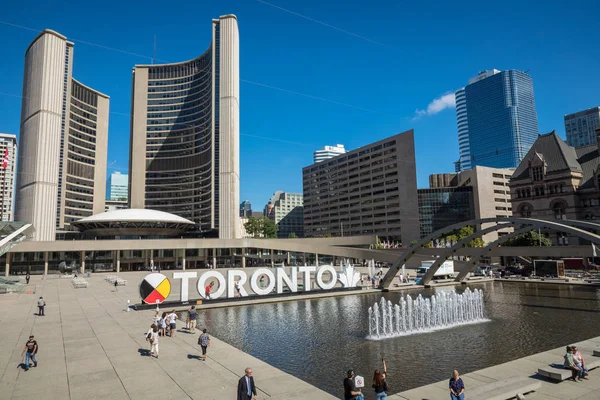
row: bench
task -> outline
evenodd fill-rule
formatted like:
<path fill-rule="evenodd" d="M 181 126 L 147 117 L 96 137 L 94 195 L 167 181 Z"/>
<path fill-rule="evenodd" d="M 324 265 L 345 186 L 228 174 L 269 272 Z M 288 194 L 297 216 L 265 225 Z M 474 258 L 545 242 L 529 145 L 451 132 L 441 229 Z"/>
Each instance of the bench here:
<path fill-rule="evenodd" d="M 509 378 L 490 383 L 485 385 L 470 389 L 469 388 L 467 396 L 469 400 L 504 400 L 513 398 L 526 393 L 532 392 L 540 388 L 543 382 L 527 377 L 519 376 L 515 376 Z"/>
<path fill-rule="evenodd" d="M 76 288 L 87 288 L 88 284 L 88 282 L 82 278 L 74 278 L 72 281 L 73 287 Z"/>

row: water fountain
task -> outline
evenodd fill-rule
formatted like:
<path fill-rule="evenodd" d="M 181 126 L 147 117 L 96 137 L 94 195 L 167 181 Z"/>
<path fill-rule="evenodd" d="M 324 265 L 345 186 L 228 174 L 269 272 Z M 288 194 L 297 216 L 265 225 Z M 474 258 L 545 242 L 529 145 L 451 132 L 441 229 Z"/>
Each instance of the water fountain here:
<path fill-rule="evenodd" d="M 400 299 L 400 303 L 395 305 L 383 298 L 368 309 L 369 327 L 369 334 L 367 338 L 375 340 L 386 338 L 410 335 L 488 321 L 484 315 L 483 292 L 476 288 L 473 292 L 467 288 L 464 293 L 460 294 L 453 292 L 441 292 L 434 295 L 430 298 L 424 298 L 420 293 L 414 300 L 409 294 Z"/>

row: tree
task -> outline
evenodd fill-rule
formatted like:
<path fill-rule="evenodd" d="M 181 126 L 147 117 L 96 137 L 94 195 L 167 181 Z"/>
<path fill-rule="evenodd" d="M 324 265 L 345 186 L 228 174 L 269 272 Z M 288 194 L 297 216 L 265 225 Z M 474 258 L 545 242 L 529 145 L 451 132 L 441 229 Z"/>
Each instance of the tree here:
<path fill-rule="evenodd" d="M 326 233 L 321 236 L 324 238 L 330 238 L 332 237 L 331 233 Z"/>
<path fill-rule="evenodd" d="M 291 232 L 288 236 L 288 238 L 291 238 L 294 239 L 299 237 L 294 233 L 296 232 Z"/>
<path fill-rule="evenodd" d="M 519 235 L 508 240 L 502 246 L 515 247 L 521 247 L 525 246 L 530 247 L 540 246 L 540 241 L 542 246 L 552 246 L 551 240 L 547 238 L 543 235 L 540 236 L 537 231 L 531 231 Z"/>
<path fill-rule="evenodd" d="M 263 218 L 262 219 L 262 232 L 265 238 L 276 238 L 277 236 L 278 227 L 272 219 L 265 217 Z"/>
<path fill-rule="evenodd" d="M 412 246 L 414 245 L 419 241 L 415 239 L 411 241 L 409 245 Z"/>
<path fill-rule="evenodd" d="M 264 218 L 250 217 L 249 217 L 247 222 L 244 225 L 246 232 L 256 238 L 260 237 L 260 235 L 264 233 L 264 226 L 263 222 Z"/>

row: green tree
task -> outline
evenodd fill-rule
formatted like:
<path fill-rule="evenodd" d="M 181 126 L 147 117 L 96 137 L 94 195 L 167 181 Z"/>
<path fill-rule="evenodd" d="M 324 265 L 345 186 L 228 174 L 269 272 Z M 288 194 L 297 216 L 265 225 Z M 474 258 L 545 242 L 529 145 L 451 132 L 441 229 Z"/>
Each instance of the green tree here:
<path fill-rule="evenodd" d="M 260 237 L 260 235 L 264 233 L 264 224 L 263 222 L 264 218 L 249 217 L 247 222 L 244 225 L 246 232 L 256 238 Z"/>
<path fill-rule="evenodd" d="M 540 236 L 537 231 L 531 231 L 519 235 L 508 240 L 504 242 L 503 246 L 514 247 L 521 247 L 525 246 L 530 247 L 540 246 L 540 240 L 541 242 L 541 246 L 552 246 L 551 240 L 547 238 L 543 235 Z"/>
<path fill-rule="evenodd" d="M 263 218 L 262 219 L 262 232 L 265 238 L 276 238 L 277 236 L 278 227 L 272 219 L 265 217 Z"/>
<path fill-rule="evenodd" d="M 321 236 L 324 238 L 330 238 L 332 237 L 331 233 L 326 233 Z"/>
<path fill-rule="evenodd" d="M 410 246 L 416 245 L 415 244 L 419 241 L 415 239 L 411 241 L 409 245 Z"/>
<path fill-rule="evenodd" d="M 294 233 L 296 232 L 291 232 L 288 236 L 288 238 L 291 238 L 294 239 L 299 237 Z"/>

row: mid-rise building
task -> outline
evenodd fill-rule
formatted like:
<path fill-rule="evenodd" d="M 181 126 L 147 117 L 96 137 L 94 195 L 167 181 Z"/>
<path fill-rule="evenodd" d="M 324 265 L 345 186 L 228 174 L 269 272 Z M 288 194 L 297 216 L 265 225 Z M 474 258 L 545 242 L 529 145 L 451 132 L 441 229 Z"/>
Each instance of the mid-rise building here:
<path fill-rule="evenodd" d="M 217 231 L 220 238 L 235 238 L 240 237 L 239 206 L 239 37 L 237 20 L 234 15 L 226 15 L 212 21 L 212 40 L 207 50 L 201 55 L 193 60 L 170 64 L 136 65 L 133 70 L 132 125 L 130 148 L 130 208 L 147 208 L 173 213 L 194 222 L 200 232 L 214 235 Z"/>
<path fill-rule="evenodd" d="M 240 205 L 240 217 L 248 217 L 252 216 L 252 208 L 251 204 L 249 200 L 244 200 Z"/>
<path fill-rule="evenodd" d="M 306 237 L 315 237 L 329 234 L 333 236 L 346 236 L 372 234 L 378 235 L 384 240 L 408 243 L 419 238 L 419 226 L 414 143 L 414 132 L 412 130 L 369 144 L 334 158 L 308 166 L 303 169 L 304 219 L 304 231 Z"/>
<path fill-rule="evenodd" d="M 343 144 L 338 144 L 335 146 L 325 146 L 320 150 L 316 150 L 314 153 L 314 163 L 323 162 L 321 161 L 327 160 L 342 154 L 346 154 L 346 150 Z"/>
<path fill-rule="evenodd" d="M 127 200 L 106 200 L 105 205 L 105 212 L 120 210 L 128 208 L 128 204 Z"/>
<path fill-rule="evenodd" d="M 129 182 L 127 174 L 122 174 L 119 172 L 113 172 L 107 181 L 106 190 L 106 194 L 107 200 L 123 200 L 127 201 L 128 197 L 128 182 Z"/>
<path fill-rule="evenodd" d="M 567 141 L 566 141 L 569 146 L 578 147 L 596 143 L 596 136 L 595 132 L 596 128 L 600 126 L 600 107 L 594 107 L 586 110 L 570 114 L 564 116 L 565 129 Z"/>
<path fill-rule="evenodd" d="M 492 218 L 504 218 L 512 216 L 512 209 L 510 191 L 508 184 L 515 169 L 504 169 L 476 166 L 470 170 L 452 174 L 433 174 L 429 177 L 430 189 L 445 189 L 459 187 L 472 188 L 472 213 L 462 213 L 475 219 Z M 499 236 L 512 232 L 512 228 L 508 228 L 488 233 L 482 236 L 483 241 L 487 243 L 497 240 Z M 437 216 L 438 222 L 443 220 L 442 214 L 451 210 L 448 220 L 459 213 L 450 206 L 446 206 L 438 211 Z M 474 228 L 478 230 L 486 229 L 492 224 L 477 224 Z M 467 203 L 456 194 L 455 203 L 463 204 Z M 421 216 L 422 236 L 424 236 L 423 225 L 425 218 Z M 439 229 L 444 227 L 439 223 L 435 226 Z M 420 214 L 422 209 L 420 205 Z"/>
<path fill-rule="evenodd" d="M 266 216 L 272 220 L 277 224 L 278 228 L 277 234 L 279 238 L 288 238 L 290 234 L 294 234 L 299 238 L 304 237 L 304 220 L 303 195 L 298 193 L 292 193 L 280 191 L 276 191 L 271 198 L 265 208 Z"/>
<path fill-rule="evenodd" d="M 424 189 L 418 189 L 418 198 L 420 229 L 420 237 L 422 238 L 434 232 L 447 226 L 472 219 L 475 217 L 474 208 L 473 187 L 468 186 L 460 187 L 443 187 Z"/>
<path fill-rule="evenodd" d="M 494 69 L 481 72 L 477 77 L 471 79 L 466 87 L 458 90 L 455 95 L 456 101 L 460 159 L 457 163 L 457 171 L 466 170 L 478 165 L 496 168 L 516 168 L 538 136 L 538 124 L 532 80 L 527 73 L 514 70 L 501 71 Z"/>
<path fill-rule="evenodd" d="M 17 146 L 17 139 L 15 134 L 6 134 L 0 133 L 0 157 L 2 157 L 2 165 L 0 171 L 1 192 L 0 221 L 14 221 L 14 196 L 16 180 L 16 168 Z"/>
<path fill-rule="evenodd" d="M 72 78 L 73 44 L 57 32 L 46 30 L 37 36 L 26 51 L 22 103 L 15 213 L 15 220 L 31 222 L 35 229 L 33 240 L 51 241 L 65 232 L 75 230 L 70 223 L 104 211 L 105 200 L 108 136 L 109 97 Z"/>
<path fill-rule="evenodd" d="M 554 131 L 548 134 L 540 135 L 524 159 L 515 171 L 509 184 L 511 193 L 512 206 L 515 216 L 548 220 L 562 219 L 595 221 L 600 219 L 600 126 L 596 130 L 596 143 L 574 148 L 569 146 Z M 570 245 L 584 244 L 581 240 L 559 232 L 549 232 L 548 235 L 554 245 Z"/>

